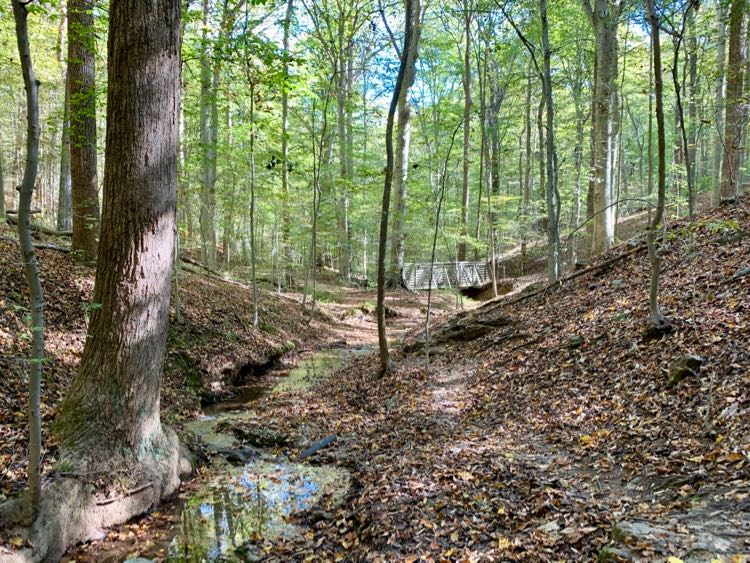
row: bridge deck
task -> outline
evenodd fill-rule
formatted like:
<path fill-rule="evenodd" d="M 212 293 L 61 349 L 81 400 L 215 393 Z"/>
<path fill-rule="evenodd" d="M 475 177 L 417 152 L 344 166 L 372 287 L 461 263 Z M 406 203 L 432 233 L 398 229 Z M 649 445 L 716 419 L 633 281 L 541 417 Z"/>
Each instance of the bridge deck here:
<path fill-rule="evenodd" d="M 435 262 L 430 269 L 430 263 L 405 263 L 403 271 L 403 275 L 407 288 L 411 290 L 421 290 L 428 289 L 430 285 L 430 273 L 432 269 L 432 289 L 478 287 L 483 285 L 490 280 L 487 262 Z"/>

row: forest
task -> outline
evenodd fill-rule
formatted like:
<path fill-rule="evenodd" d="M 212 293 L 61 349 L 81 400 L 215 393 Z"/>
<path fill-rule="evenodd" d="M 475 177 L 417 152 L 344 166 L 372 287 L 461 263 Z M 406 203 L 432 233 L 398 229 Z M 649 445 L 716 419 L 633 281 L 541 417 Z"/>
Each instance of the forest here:
<path fill-rule="evenodd" d="M 749 0 L 385 0 L 10 0 L 0 10 L 0 264 L 0 561 L 505 561 L 509 560 L 746 561 L 750 556 L 750 40 Z"/>

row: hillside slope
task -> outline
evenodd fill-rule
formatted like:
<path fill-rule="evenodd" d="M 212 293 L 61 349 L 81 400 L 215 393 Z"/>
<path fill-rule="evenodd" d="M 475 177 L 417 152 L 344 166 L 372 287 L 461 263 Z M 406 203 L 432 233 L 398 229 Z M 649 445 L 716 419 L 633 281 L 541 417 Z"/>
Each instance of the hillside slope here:
<path fill-rule="evenodd" d="M 354 560 L 417 560 L 420 556 L 449 560 L 665 560 L 671 556 L 700 561 L 750 555 L 750 268 L 750 199 L 714 210 L 693 221 L 671 224 L 663 250 L 664 270 L 659 299 L 676 329 L 659 340 L 646 337 L 649 268 L 645 247 L 618 247 L 591 262 L 595 269 L 557 287 L 521 298 L 501 299 L 447 320 L 443 327 L 452 327 L 453 340 L 440 345 L 427 369 L 421 352 L 397 356 L 394 372 L 379 379 L 372 358 L 362 358 L 319 389 L 314 406 L 304 397 L 298 408 L 269 404 L 264 412 L 292 428 L 316 423 L 322 435 L 336 432 L 341 438 L 319 461 L 342 464 L 351 469 L 355 485 L 346 506 L 322 520 L 304 540 L 272 546 L 275 554 Z M 702 356 L 704 365 L 676 385 L 669 385 L 669 369 L 687 354 Z"/>
<path fill-rule="evenodd" d="M 261 366 L 280 355 L 302 347 L 322 346 L 339 341 L 341 337 L 321 315 L 311 319 L 303 314 L 298 302 L 269 292 L 260 292 L 260 328 L 252 328 L 252 293 L 248 288 L 185 271 L 181 275 L 181 322 L 177 322 L 172 308 L 162 398 L 162 416 L 168 423 L 178 423 L 198 413 L 201 396 L 225 392 L 237 378 L 245 374 L 254 366 Z M 27 434 L 26 430 L 27 376 L 30 330 L 27 323 L 28 299 L 21 258 L 11 230 L 3 227 L 0 242 L 0 391 L 0 500 L 25 485 Z M 48 474 L 54 467 L 56 444 L 47 427 L 56 415 L 56 409 L 76 372 L 85 341 L 87 316 L 96 308 L 92 301 L 95 270 L 73 261 L 68 253 L 39 248 L 38 255 L 45 298 L 47 360 L 45 364 L 42 391 L 44 470 Z"/>

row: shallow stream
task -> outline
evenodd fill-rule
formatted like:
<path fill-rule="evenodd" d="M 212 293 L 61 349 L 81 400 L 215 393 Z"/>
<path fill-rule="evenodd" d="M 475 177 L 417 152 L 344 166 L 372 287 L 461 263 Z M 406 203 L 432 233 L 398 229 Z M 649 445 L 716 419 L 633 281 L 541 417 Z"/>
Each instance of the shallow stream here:
<path fill-rule="evenodd" d="M 208 451 L 216 454 L 205 472 L 208 476 L 196 489 L 183 497 L 173 510 L 170 519 L 176 524 L 167 542 L 160 542 L 146 550 L 140 549 L 135 552 L 141 557 L 172 561 L 258 561 L 265 555 L 263 540 L 291 537 L 306 531 L 294 518 L 301 513 L 314 508 L 324 500 L 327 509 L 342 501 L 349 487 L 349 473 L 337 467 L 314 465 L 290 460 L 272 447 L 249 447 L 241 443 L 229 428 L 252 417 L 254 401 L 279 391 L 304 392 L 313 382 L 332 375 L 347 358 L 365 351 L 348 349 L 319 352 L 302 361 L 286 374 L 266 380 L 266 384 L 241 387 L 231 399 L 205 407 L 202 418 L 186 425 L 186 429 L 199 437 Z M 133 559 L 142 562 L 150 559 Z"/>

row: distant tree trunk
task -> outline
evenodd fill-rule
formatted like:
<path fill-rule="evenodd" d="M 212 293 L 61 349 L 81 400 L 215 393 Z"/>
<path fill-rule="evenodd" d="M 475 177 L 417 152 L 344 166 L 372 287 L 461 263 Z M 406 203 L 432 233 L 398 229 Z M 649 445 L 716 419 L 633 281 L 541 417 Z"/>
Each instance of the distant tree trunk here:
<path fill-rule="evenodd" d="M 251 266 L 251 278 L 253 289 L 253 326 L 257 328 L 259 323 L 259 313 L 257 283 L 257 250 L 255 226 L 256 191 L 255 187 L 256 181 L 255 142 L 255 82 L 250 82 L 250 128 L 249 153 L 250 175 L 249 181 L 250 185 L 250 226 Z"/>
<path fill-rule="evenodd" d="M 290 284 L 292 277 L 292 259 L 290 242 L 289 179 L 288 124 L 289 76 L 289 44 L 291 21 L 293 13 L 293 0 L 287 0 L 286 13 L 283 25 L 283 44 L 282 65 L 283 81 L 281 89 L 281 108 L 282 112 L 281 121 L 282 132 L 281 136 L 282 168 L 281 172 L 282 188 L 282 235 L 285 277 Z"/>
<path fill-rule="evenodd" d="M 648 105 L 649 109 L 648 122 L 647 148 L 648 162 L 647 171 L 648 175 L 647 186 L 647 193 L 650 197 L 653 192 L 653 113 L 653 74 L 653 34 L 650 34 L 649 43 L 649 76 Z"/>
<path fill-rule="evenodd" d="M 420 0 L 413 0 L 413 39 L 409 53 L 405 53 L 400 56 L 407 56 L 406 68 L 403 87 L 398 101 L 396 139 L 396 149 L 394 157 L 394 166 L 393 189 L 395 201 L 392 224 L 389 284 L 396 289 L 401 286 L 401 273 L 403 268 L 405 256 L 405 220 L 407 205 L 407 193 L 411 128 L 411 108 L 408 98 L 410 89 L 414 84 L 416 73 L 416 64 L 418 56 L 421 31 L 421 11 Z"/>
<path fill-rule="evenodd" d="M 653 0 L 646 0 L 648 16 L 652 36 L 653 64 L 656 110 L 657 134 L 657 157 L 658 161 L 657 184 L 657 203 L 654 215 L 647 232 L 647 237 L 651 270 L 651 276 L 649 298 L 651 329 L 661 333 L 671 325 L 663 314 L 658 303 L 658 291 L 660 275 L 661 261 L 656 244 L 656 237 L 663 218 L 665 202 L 666 182 L 666 148 L 663 97 L 663 87 L 661 50 L 659 32 L 659 22 Z"/>
<path fill-rule="evenodd" d="M 58 194 L 57 218 L 56 222 L 58 230 L 64 231 L 68 231 L 72 229 L 71 200 L 72 195 L 71 180 L 71 165 L 69 123 L 69 94 L 67 76 L 66 70 L 62 129 L 61 140 L 60 163 Z"/>
<path fill-rule="evenodd" d="M 742 181 L 742 185 L 746 187 L 750 181 L 750 123 L 748 120 L 750 117 L 750 103 L 747 102 L 750 96 L 750 15 L 745 26 L 746 35 L 745 40 L 745 58 L 744 87 L 743 94 L 746 101 L 745 106 L 743 136 L 744 140 L 742 144 L 744 149 L 741 153 L 741 166 L 744 164 L 745 169 Z"/>
<path fill-rule="evenodd" d="M 718 205 L 721 200 L 721 172 L 723 148 L 724 120 L 724 90 L 725 76 L 726 27 L 724 21 L 723 2 L 717 2 L 717 44 L 716 63 L 717 75 L 714 98 L 714 127 L 715 125 L 712 154 L 712 182 L 711 201 L 712 205 Z"/>
<path fill-rule="evenodd" d="M 544 200 L 546 191 L 545 143 L 545 112 L 546 100 L 543 89 L 544 87 L 542 83 L 542 91 L 537 109 L 537 151 L 539 182 L 537 189 L 537 195 L 534 199 Z M 538 216 L 536 228 L 541 231 L 542 224 L 541 216 Z"/>
<path fill-rule="evenodd" d="M 18 218 L 18 235 L 30 297 L 32 344 L 30 363 L 28 417 L 29 415 L 29 460 L 27 469 L 29 493 L 29 502 L 32 517 L 36 512 L 40 503 L 41 491 L 41 431 L 40 400 L 42 373 L 44 358 L 44 324 L 43 295 L 30 227 L 30 210 L 37 174 L 39 155 L 39 115 L 38 84 L 33 67 L 28 36 L 26 4 L 18 0 L 13 0 L 12 4 L 14 15 L 18 50 L 26 93 L 27 128 L 26 139 L 26 159 L 23 176 L 19 191 Z"/>
<path fill-rule="evenodd" d="M 694 2 L 687 15 L 687 25 L 688 39 L 687 43 L 688 81 L 688 116 L 689 122 L 686 152 L 687 158 L 690 194 L 689 205 L 690 218 L 692 218 L 696 211 L 697 185 L 697 168 L 696 163 L 698 140 L 697 92 L 698 86 L 698 49 L 695 25 L 695 16 L 700 3 Z"/>
<path fill-rule="evenodd" d="M 528 237 L 532 176 L 531 178 L 532 160 L 532 148 L 531 141 L 532 137 L 531 126 L 531 109 L 532 77 L 531 70 L 528 70 L 527 77 L 524 120 L 525 142 L 525 151 L 524 170 L 523 187 L 521 197 L 521 271 L 523 271 L 526 260 L 526 248 Z"/>
<path fill-rule="evenodd" d="M 691 2 L 687 5 L 682 28 L 675 36 L 673 41 L 674 45 L 673 51 L 672 74 L 676 105 L 676 118 L 681 136 L 681 146 L 676 147 L 676 158 L 678 154 L 685 163 L 688 197 L 688 207 L 690 220 L 694 215 L 695 198 L 694 161 L 695 156 L 694 143 L 694 136 L 689 136 L 685 120 L 684 105 L 682 99 L 682 85 L 679 79 L 679 54 L 681 45 L 684 39 L 686 25 L 692 34 L 694 15 L 697 6 Z M 695 81 L 697 77 L 697 66 L 690 74 L 691 86 L 689 102 L 689 110 L 692 114 L 693 121 L 695 114 Z M 689 41 L 687 57 L 688 65 L 695 64 L 695 54 L 690 53 L 690 45 L 695 46 L 695 40 Z M 690 126 L 695 126 L 692 120 Z"/>
<path fill-rule="evenodd" d="M 547 0 L 540 0 L 539 4 L 542 33 L 543 63 L 543 79 L 544 98 L 546 102 L 546 180 L 547 225 L 548 243 L 548 281 L 552 283 L 558 280 L 561 274 L 560 267 L 560 240 L 559 236 L 560 196 L 557 183 L 557 160 L 554 131 L 554 108 L 551 66 L 551 52 L 549 40 L 549 27 L 547 15 Z"/>
<path fill-rule="evenodd" d="M 574 92 L 574 97 L 576 121 L 576 141 L 574 150 L 575 160 L 575 176 L 574 199 L 572 213 L 572 228 L 576 229 L 580 223 L 581 215 L 581 185 L 583 166 L 584 119 L 581 97 L 581 88 L 577 86 Z M 577 261 L 578 243 L 578 236 L 574 235 L 569 243 L 571 244 L 570 253 L 571 267 L 575 267 Z"/>
<path fill-rule="evenodd" d="M 729 49 L 726 70 L 727 83 L 726 88 L 726 116 L 724 138 L 724 153 L 722 166 L 721 193 L 721 198 L 731 198 L 740 192 L 740 162 L 743 121 L 744 117 L 743 80 L 742 23 L 746 10 L 746 0 L 732 0 L 729 18 Z"/>
<path fill-rule="evenodd" d="M 215 221 L 216 209 L 216 196 L 215 189 L 217 173 L 217 152 L 218 116 L 217 98 L 218 90 L 218 73 L 216 68 L 212 68 L 211 60 L 212 56 L 209 33 L 210 0 L 203 0 L 203 26 L 201 42 L 200 69 L 200 129 L 201 163 L 200 218 L 201 238 L 201 260 L 206 267 L 212 270 L 216 269 L 216 245 L 217 241 Z"/>
<path fill-rule="evenodd" d="M 68 5 L 68 79 L 69 85 L 70 149 L 72 193 L 73 232 L 71 250 L 80 254 L 84 260 L 91 261 L 96 260 L 99 229 L 99 210 L 97 164 L 95 62 L 95 35 L 91 0 L 69 0 Z"/>
<path fill-rule="evenodd" d="M 138 464 L 153 468 L 173 453 L 174 444 L 165 437 L 159 415 L 160 389 L 167 332 L 175 231 L 180 73 L 180 3 L 176 0 L 155 0 L 148 3 L 129 0 L 114 0 L 110 4 L 106 154 L 102 232 L 93 301 L 101 306 L 93 311 L 79 370 L 61 407 L 55 430 L 60 440 L 61 458 L 80 470 L 102 470 Z M 158 498 L 160 484 L 169 478 L 155 473 L 152 482 Z"/>
<path fill-rule="evenodd" d="M 337 218 L 337 231 L 339 250 L 339 274 L 342 281 L 347 282 L 351 279 L 351 251 L 349 243 L 349 234 L 350 228 L 349 221 L 350 189 L 347 165 L 347 149 L 346 118 L 347 86 L 346 57 L 347 47 L 344 43 L 344 25 L 342 16 L 341 29 L 339 43 L 337 77 L 337 120 L 339 171 Z"/>
<path fill-rule="evenodd" d="M 235 169 L 233 168 L 225 175 L 229 176 L 229 203 L 225 218 L 222 244 L 223 264 L 225 269 L 229 269 L 231 265 L 234 244 L 235 200 L 237 190 Z M 226 136 L 227 149 L 230 154 L 233 148 L 234 141 L 231 103 L 228 103 L 226 109 L 226 120 L 227 138 Z"/>
<path fill-rule="evenodd" d="M 469 0 L 463 0 L 464 28 L 465 35 L 463 76 L 462 78 L 464 95 L 463 132 L 463 173 L 461 215 L 461 229 L 457 260 L 466 261 L 468 231 L 469 203 L 470 187 L 469 183 L 470 169 L 470 161 L 469 156 L 470 150 L 471 114 L 472 103 L 471 94 L 471 14 Z"/>
<path fill-rule="evenodd" d="M 2 151 L 0 151 L 0 222 L 4 222 L 6 218 L 5 205 L 5 198 L 4 177 L 3 158 Z"/>
<path fill-rule="evenodd" d="M 598 254 L 609 249 L 614 240 L 614 213 L 612 207 L 612 164 L 613 122 L 615 115 L 615 79 L 617 75 L 618 57 L 617 31 L 622 7 L 622 0 L 592 0 L 580 0 L 593 28 L 596 48 L 592 116 L 592 166 L 589 189 L 592 196 L 594 217 L 593 224 L 592 253 Z"/>
<path fill-rule="evenodd" d="M 394 166 L 393 135 L 394 122 L 399 99 L 404 83 L 408 57 L 402 56 L 388 113 L 385 138 L 386 154 L 386 163 L 383 196 L 381 211 L 378 253 L 377 298 L 378 341 L 381 373 L 386 374 L 390 368 L 390 360 L 387 340 L 385 316 L 386 256 L 388 249 L 388 234 L 389 212 Z M 409 53 L 413 36 L 413 17 L 415 0 L 405 0 L 405 32 L 402 53 Z"/>

